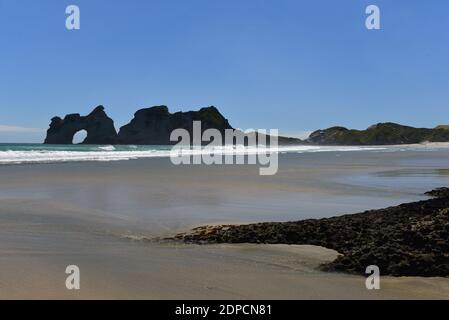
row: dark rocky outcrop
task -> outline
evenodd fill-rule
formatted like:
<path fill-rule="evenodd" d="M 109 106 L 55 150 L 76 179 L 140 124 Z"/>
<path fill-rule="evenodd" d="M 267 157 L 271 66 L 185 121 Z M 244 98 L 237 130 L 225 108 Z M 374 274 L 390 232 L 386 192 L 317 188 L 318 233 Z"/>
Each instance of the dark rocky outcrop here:
<path fill-rule="evenodd" d="M 342 127 L 334 127 L 323 130 L 314 131 L 306 142 L 317 145 L 387 145 L 416 144 L 426 142 L 449 142 L 449 130 L 439 127 L 433 129 L 417 128 L 391 123 L 381 123 L 376 125 L 372 126 L 365 130 L 352 130 Z"/>
<path fill-rule="evenodd" d="M 130 123 L 122 127 L 117 135 L 113 122 L 105 113 L 103 106 L 99 106 L 93 112 L 86 116 L 81 116 L 78 114 L 69 114 L 63 119 L 56 117 L 52 119 L 45 141 L 46 144 L 72 144 L 73 138 L 78 131 L 87 130 L 87 137 L 82 144 L 121 144 L 144 145 L 173 145 L 178 143 L 178 141 L 170 141 L 170 135 L 176 129 L 185 129 L 193 140 L 193 129 L 194 121 L 201 121 L 201 135 L 205 130 L 212 129 L 217 129 L 224 137 L 225 130 L 235 130 L 235 132 L 242 133 L 239 130 L 233 129 L 228 120 L 213 106 L 194 111 L 170 113 L 166 106 L 158 106 L 142 109 L 136 112 Z M 290 145 L 303 143 L 300 139 L 284 137 L 278 137 L 278 143 L 281 145 Z M 252 133 L 254 134 L 246 134 L 244 143 L 247 144 L 250 137 L 256 135 L 261 144 L 269 144 L 270 136 Z M 208 144 L 211 142 L 203 142 L 203 144 Z M 224 144 L 223 140 L 220 144 Z"/>
<path fill-rule="evenodd" d="M 170 145 L 177 144 L 179 141 L 170 141 L 170 135 L 176 129 L 185 129 L 193 139 L 193 125 L 194 121 L 201 121 L 201 134 L 208 129 L 216 129 L 222 134 L 223 140 L 219 143 L 224 145 L 225 130 L 237 130 L 232 127 L 227 119 L 221 114 L 217 108 L 213 106 L 194 111 L 170 113 L 166 106 L 157 106 L 149 108 L 143 109 L 136 112 L 131 122 L 120 129 L 118 136 L 118 140 L 120 144 L 153 145 Z M 283 137 L 278 137 L 278 143 L 282 145 L 303 143 L 299 139 Z M 270 137 L 259 134 L 256 134 L 258 139 L 265 144 L 269 144 Z M 255 134 L 249 134 L 245 136 L 247 138 Z M 247 144 L 249 140 L 245 139 L 244 143 Z M 210 144 L 207 141 L 202 144 Z"/>
<path fill-rule="evenodd" d="M 302 244 L 317 245 L 336 250 L 342 255 L 330 264 L 322 266 L 324 270 L 364 274 L 367 266 L 372 265 L 378 265 L 382 275 L 407 276 L 434 276 L 449 277 L 449 196 L 447 187 L 427 193 L 438 197 L 429 200 L 405 204 L 394 207 L 325 219 L 278 223 L 263 223 L 244 225 L 207 226 L 194 229 L 191 233 L 178 235 L 171 239 L 191 243 L 205 244 L 210 243 L 256 243 L 279 244 Z"/>
<path fill-rule="evenodd" d="M 108 117 L 104 110 L 104 106 L 97 106 L 91 113 L 86 116 L 80 116 L 80 114 L 72 114 L 66 115 L 63 120 L 59 117 L 54 117 L 51 121 L 50 127 L 47 132 L 47 136 L 44 143 L 47 144 L 72 144 L 74 135 L 79 131 L 86 130 L 87 134 L 86 139 L 81 143 L 86 144 L 115 144 L 117 141 L 117 133 L 112 119 Z"/>
<path fill-rule="evenodd" d="M 216 108 L 212 106 L 207 108 L 203 108 L 197 111 L 170 113 L 166 106 L 156 106 L 150 108 L 142 109 L 136 112 L 130 123 L 121 128 L 118 135 L 119 143 L 124 144 L 151 145 L 169 145 L 176 144 L 176 141 L 170 141 L 170 135 L 173 130 L 178 129 L 184 129 L 188 131 L 191 136 L 193 136 L 193 121 L 201 121 L 202 132 L 208 129 L 216 129 L 223 133 L 227 129 L 232 129 L 230 124 Z"/>
<path fill-rule="evenodd" d="M 442 188 L 438 188 L 428 192 L 426 192 L 426 195 L 433 197 L 442 198 L 448 197 L 449 199 L 449 188 L 443 187 Z"/>
<path fill-rule="evenodd" d="M 117 135 L 112 119 L 105 114 L 103 106 L 99 106 L 87 116 L 81 116 L 77 114 L 69 114 L 63 119 L 56 117 L 52 119 L 45 141 L 46 144 L 71 144 L 75 133 L 81 130 L 87 130 L 87 137 L 82 144 L 123 144 L 146 145 L 175 145 L 178 141 L 170 141 L 170 136 L 174 129 L 185 129 L 193 138 L 193 121 L 201 121 L 201 133 L 208 129 L 216 129 L 224 135 L 225 130 L 233 129 L 228 120 L 213 106 L 194 111 L 170 113 L 166 106 L 158 106 L 142 109 L 136 112 L 130 123 L 122 127 Z M 440 126 L 434 129 L 417 128 L 391 123 L 381 123 L 364 130 L 352 130 L 342 127 L 334 127 L 313 132 L 307 140 L 278 136 L 278 145 L 300 145 L 304 144 L 319 145 L 388 145 L 415 144 L 425 142 L 449 142 L 449 130 L 444 126 Z M 269 144 L 270 137 L 260 134 L 256 134 L 260 144 Z M 245 138 L 249 138 L 255 134 L 248 134 Z M 204 145 L 210 142 L 203 142 Z"/>

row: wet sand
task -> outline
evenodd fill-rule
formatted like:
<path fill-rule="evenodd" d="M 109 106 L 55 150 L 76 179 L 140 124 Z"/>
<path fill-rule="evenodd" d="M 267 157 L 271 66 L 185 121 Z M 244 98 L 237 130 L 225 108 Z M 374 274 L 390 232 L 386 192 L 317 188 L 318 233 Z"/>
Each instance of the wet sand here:
<path fill-rule="evenodd" d="M 207 299 L 394 299 L 448 299 L 449 279 L 401 278 L 384 277 L 381 281 L 381 290 L 369 291 L 365 288 L 364 277 L 315 271 L 318 265 L 335 259 L 339 253 L 324 248 L 311 246 L 259 245 L 218 245 L 204 246 L 149 243 L 145 241 L 130 241 L 120 236 L 124 230 L 119 219 L 98 226 L 95 222 L 101 214 L 89 216 L 85 213 L 55 204 L 49 205 L 34 201 L 22 203 L 6 201 L 6 214 L 2 214 L 2 228 L 0 244 L 0 299 Z M 70 291 L 65 288 L 65 267 L 72 264 L 79 265 L 81 273 L 81 291 Z M 28 214 L 21 214 L 12 208 L 19 208 Z"/>
<path fill-rule="evenodd" d="M 317 265 L 335 259 L 337 252 L 323 248 L 310 246 L 224 245 L 201 246 L 151 242 L 131 239 L 174 234 L 200 224 L 231 222 L 283 221 L 332 216 L 422 199 L 422 192 L 442 185 L 448 179 L 443 170 L 448 168 L 441 159 L 449 159 L 449 152 L 367 153 L 285 155 L 281 157 L 279 174 L 274 177 L 259 177 L 257 167 L 240 166 L 214 167 L 173 167 L 166 158 L 112 163 L 95 163 L 21 166 L 0 166 L 0 299 L 57 299 L 61 298 L 78 299 L 90 298 L 111 299 L 284 299 L 410 299 L 449 299 L 449 278 L 403 278 L 381 277 L 381 290 L 367 291 L 364 277 L 316 271 Z M 81 268 L 81 291 L 68 291 L 65 287 L 65 267 L 73 263 Z M 423 180 L 416 171 L 435 172 Z M 413 170 L 404 177 L 404 170 Z"/>

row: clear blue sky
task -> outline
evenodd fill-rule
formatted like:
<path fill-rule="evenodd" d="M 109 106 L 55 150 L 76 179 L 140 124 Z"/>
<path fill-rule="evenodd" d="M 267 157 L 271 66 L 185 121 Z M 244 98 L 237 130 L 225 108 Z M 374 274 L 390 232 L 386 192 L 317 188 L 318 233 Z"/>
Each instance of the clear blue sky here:
<path fill-rule="evenodd" d="M 236 128 L 278 128 L 283 133 L 295 135 L 305 131 L 337 125 L 362 129 L 376 122 L 391 121 L 418 126 L 432 127 L 449 121 L 449 2 L 445 0 L 340 0 L 18 0 L 0 0 L 0 141 L 40 141 L 51 117 L 76 112 L 87 113 L 96 105 L 103 104 L 118 127 L 128 122 L 137 109 L 165 103 L 174 111 L 195 109 L 210 105 L 216 105 Z M 380 6 L 382 31 L 368 31 L 365 27 L 365 9 L 370 3 Z M 68 31 L 65 27 L 65 7 L 74 3 L 81 8 L 81 31 Z"/>

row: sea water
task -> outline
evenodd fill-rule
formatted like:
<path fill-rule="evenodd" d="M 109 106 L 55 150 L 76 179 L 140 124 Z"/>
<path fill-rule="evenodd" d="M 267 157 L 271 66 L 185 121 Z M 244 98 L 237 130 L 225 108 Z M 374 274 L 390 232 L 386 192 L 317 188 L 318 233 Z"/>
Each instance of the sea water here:
<path fill-rule="evenodd" d="M 437 187 L 447 186 L 449 182 L 449 148 L 441 145 L 348 147 L 298 146 L 279 147 L 279 172 L 273 176 L 260 176 L 256 165 L 224 165 L 174 166 L 169 159 L 171 146 L 119 146 L 15 144 L 2 144 L 0 148 L 0 200 L 12 200 L 21 202 L 34 201 L 50 206 L 72 208 L 78 212 L 101 213 L 122 218 L 149 229 L 156 234 L 166 232 L 170 234 L 197 224 L 299 220 L 309 218 L 320 218 L 384 207 L 424 199 L 424 192 Z M 218 148 L 216 152 L 229 152 L 229 147 Z M 255 152 L 249 148 L 240 152 Z"/>
<path fill-rule="evenodd" d="M 170 152 L 173 146 L 125 145 L 55 145 L 33 144 L 0 144 L 0 164 L 22 164 L 45 163 L 72 162 L 99 161 L 118 161 L 147 158 L 162 157 L 170 157 Z M 274 148 L 260 146 L 256 147 L 237 147 L 228 146 L 208 148 L 201 150 L 194 150 L 186 147 L 185 152 L 201 153 L 234 154 L 248 154 L 272 152 L 277 153 L 300 153 L 323 152 L 349 152 L 362 151 L 385 152 L 395 152 L 415 150 L 430 151 L 438 150 L 443 147 L 435 146 L 418 145 L 402 146 L 316 146 L 301 145 L 297 146 L 281 146 Z"/>

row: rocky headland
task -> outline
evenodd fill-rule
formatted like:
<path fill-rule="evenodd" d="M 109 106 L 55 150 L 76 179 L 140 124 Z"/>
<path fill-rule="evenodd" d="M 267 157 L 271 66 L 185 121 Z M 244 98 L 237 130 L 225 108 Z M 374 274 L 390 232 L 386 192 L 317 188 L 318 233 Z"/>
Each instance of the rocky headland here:
<path fill-rule="evenodd" d="M 377 265 L 380 269 L 382 275 L 404 276 L 449 277 L 449 188 L 440 188 L 427 193 L 431 199 L 378 210 L 372 210 L 361 213 L 346 215 L 324 219 L 314 219 L 292 222 L 276 222 L 241 225 L 226 225 L 197 227 L 190 233 L 179 234 L 169 240 L 200 244 L 236 243 L 279 244 L 317 245 L 338 251 L 341 255 L 331 263 L 321 266 L 324 271 L 338 271 L 357 274 L 365 274 L 366 267 L 370 265 Z"/>
<path fill-rule="evenodd" d="M 365 130 L 352 130 L 342 127 L 334 127 L 323 130 L 317 130 L 311 134 L 307 141 L 312 144 L 321 145 L 390 145 L 417 144 L 425 142 L 449 142 L 449 131 L 446 126 L 439 126 L 433 129 L 409 127 L 393 123 L 380 123 L 370 127 Z"/>

